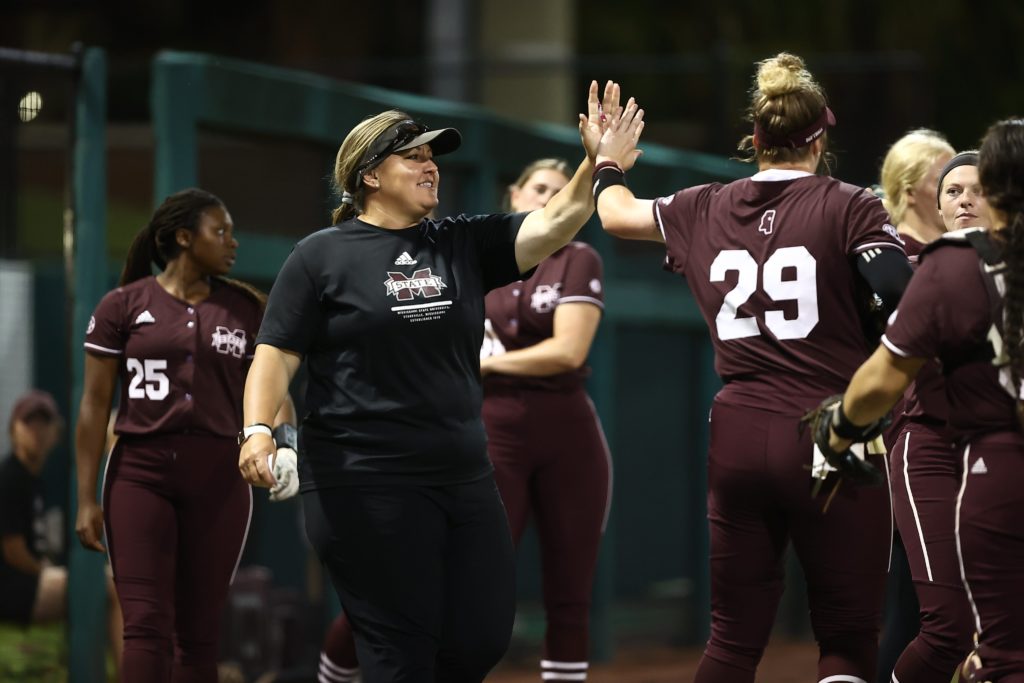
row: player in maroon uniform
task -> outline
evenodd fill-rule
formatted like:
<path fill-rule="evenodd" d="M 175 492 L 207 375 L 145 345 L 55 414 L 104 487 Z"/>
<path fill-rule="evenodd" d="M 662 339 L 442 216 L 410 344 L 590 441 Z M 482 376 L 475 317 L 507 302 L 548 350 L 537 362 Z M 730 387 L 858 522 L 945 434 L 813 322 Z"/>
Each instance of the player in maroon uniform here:
<path fill-rule="evenodd" d="M 506 650 L 514 616 L 514 555 L 505 512 L 492 475 L 481 412 L 480 349 L 484 333 L 484 299 L 487 292 L 516 280 L 569 241 L 593 212 L 590 188 L 594 154 L 604 128 L 602 112 L 618 112 L 618 85 L 608 83 L 603 104 L 593 82 L 579 131 L 587 155 L 561 193 L 540 210 L 529 213 L 427 218 L 438 205 L 439 170 L 433 156 L 455 151 L 462 139 L 454 129 L 429 130 L 400 111 L 385 111 L 356 125 L 339 147 L 334 177 L 342 199 L 334 225 L 299 241 L 274 283 L 245 392 L 245 421 L 262 421 L 280 399 L 303 359 L 309 370 L 301 479 L 307 535 L 328 569 L 352 627 L 363 677 L 369 683 L 408 681 L 480 682 Z M 239 465 L 248 482 L 266 484 L 267 438 L 254 436 L 243 443 Z"/>
<path fill-rule="evenodd" d="M 533 277 L 490 292 L 486 299 L 485 339 L 481 352 L 481 371 L 484 378 L 483 415 L 488 434 L 488 449 L 514 540 L 518 544 L 529 518 L 535 522 L 540 542 L 547 630 L 540 668 L 545 681 L 570 674 L 573 680 L 584 680 L 588 666 L 589 605 L 597 555 L 610 504 L 611 460 L 598 417 L 585 389 L 586 359 L 603 310 L 603 275 L 600 257 L 591 246 L 573 241 L 542 262 Z M 539 210 L 569 180 L 566 162 L 542 160 L 527 167 L 509 191 L 512 211 Z"/>
<path fill-rule="evenodd" d="M 880 195 L 899 233 L 912 265 L 922 246 L 946 232 L 941 215 L 935 208 L 937 177 L 945 164 L 956 152 L 941 134 L 927 129 L 917 129 L 905 134 L 890 146 L 883 161 L 880 180 Z M 878 683 L 889 683 L 897 661 L 909 643 L 917 637 L 920 630 L 920 607 L 901 533 L 909 529 L 898 525 L 894 536 L 887 586 L 882 635 L 879 651 Z M 903 466 L 893 463 L 893 446 L 904 425 L 904 406 L 902 400 L 892 411 L 893 422 L 885 433 L 884 438 L 893 481 L 894 508 L 900 505 L 897 499 L 907 500 L 905 490 L 901 488 Z M 959 579 L 953 583 L 959 588 Z"/>
<path fill-rule="evenodd" d="M 878 626 L 890 544 L 890 506 L 886 487 L 840 486 L 826 511 L 808 470 L 821 474 L 809 434 L 800 430 L 800 415 L 840 389 L 871 350 L 858 314 L 858 293 L 865 282 L 888 310 L 894 307 L 911 272 L 899 240 L 880 201 L 865 191 L 815 173 L 822 161 L 829 127 L 835 120 L 822 91 L 797 57 L 784 53 L 760 63 L 750 109 L 754 132 L 740 147 L 752 150 L 759 169 L 755 176 L 725 185 L 714 183 L 686 189 L 654 201 L 637 199 L 624 185 L 624 173 L 634 162 L 636 120 L 617 119 L 602 139 L 595 176 L 597 207 L 605 230 L 620 237 L 665 242 L 668 268 L 685 276 L 710 330 L 724 387 L 714 399 L 710 423 L 708 508 L 711 532 L 712 632 L 695 679 L 701 683 L 750 683 L 768 640 L 783 585 L 782 562 L 787 545 L 792 542 L 807 578 L 811 620 L 820 649 L 819 674 L 822 680 L 866 683 L 875 676 Z"/>
<path fill-rule="evenodd" d="M 920 632 L 898 659 L 891 678 L 900 683 L 946 683 L 971 647 L 973 622 L 961 579 L 955 544 L 954 525 L 956 495 L 960 485 L 959 459 L 954 451 L 952 435 L 947 428 L 948 408 L 941 368 L 933 361 L 922 368 L 901 402 L 901 429 L 890 449 L 890 460 L 894 516 L 905 547 L 920 608 Z M 935 212 L 950 231 L 970 227 L 989 227 L 988 209 L 978 181 L 977 152 L 964 152 L 947 161 L 938 173 Z M 903 238 L 914 262 L 925 245 L 909 234 Z"/>
<path fill-rule="evenodd" d="M 1024 173 L 1024 119 L 1000 121 L 988 130 L 979 155 L 979 174 L 983 193 L 988 200 L 993 230 L 966 230 L 948 235 L 924 250 L 916 273 L 876 352 L 855 374 L 836 413 L 839 420 L 854 425 L 868 424 L 888 410 L 930 358 L 938 358 L 944 374 L 950 430 L 955 438 L 961 466 L 953 526 L 960 573 L 980 643 L 965 669 L 969 681 L 1024 681 L 1024 605 L 1019 588 L 1024 582 L 1024 534 L 1021 529 L 1024 441 L 1021 424 L 1020 381 L 1024 366 L 1021 344 L 1024 259 L 1024 190 L 1019 182 Z M 832 434 L 831 447 L 840 449 L 848 443 Z"/>
<path fill-rule="evenodd" d="M 215 682 L 221 610 L 245 542 L 252 506 L 251 489 L 237 472 L 237 435 L 241 425 L 242 392 L 262 314 L 259 293 L 240 283 L 223 279 L 234 263 L 237 244 L 230 215 L 217 196 L 192 188 L 167 197 L 132 244 L 118 288 L 104 296 L 87 326 L 85 380 L 76 438 L 79 507 L 76 530 L 83 547 L 103 552 L 104 529 L 124 622 L 123 682 Z M 118 438 L 104 473 L 102 507 L 95 500 L 95 490 L 113 394 L 120 379 L 120 397 L 115 429 Z M 163 271 L 152 277 L 151 263 Z"/>

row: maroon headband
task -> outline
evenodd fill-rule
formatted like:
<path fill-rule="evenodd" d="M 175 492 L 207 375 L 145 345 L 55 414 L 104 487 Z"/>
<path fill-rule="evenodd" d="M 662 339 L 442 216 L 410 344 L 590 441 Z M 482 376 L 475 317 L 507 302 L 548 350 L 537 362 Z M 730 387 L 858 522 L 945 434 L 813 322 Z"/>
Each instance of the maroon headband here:
<path fill-rule="evenodd" d="M 798 131 L 782 136 L 776 136 L 766 132 L 756 121 L 754 127 L 754 144 L 758 149 L 777 147 L 799 148 L 810 144 L 815 140 L 823 135 L 827 128 L 836 125 L 836 120 L 834 114 L 830 108 L 825 106 L 812 124 Z"/>

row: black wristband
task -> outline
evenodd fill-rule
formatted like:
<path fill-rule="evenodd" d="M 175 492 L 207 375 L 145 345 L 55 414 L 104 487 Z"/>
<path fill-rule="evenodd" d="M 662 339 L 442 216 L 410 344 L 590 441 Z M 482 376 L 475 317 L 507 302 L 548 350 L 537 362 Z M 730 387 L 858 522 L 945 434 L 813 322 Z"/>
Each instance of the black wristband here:
<path fill-rule="evenodd" d="M 839 438 L 851 440 L 859 442 L 864 439 L 866 434 L 872 431 L 876 423 L 860 426 L 856 425 L 849 420 L 844 411 L 842 400 L 835 407 L 832 423 L 832 430 Z"/>
<path fill-rule="evenodd" d="M 593 195 L 596 208 L 599 195 L 605 190 L 615 185 L 626 186 L 624 172 L 617 166 L 609 162 L 602 162 L 595 171 L 593 175 Z"/>
<path fill-rule="evenodd" d="M 297 430 L 293 425 L 286 423 L 282 423 L 273 428 L 273 437 L 277 448 L 281 448 L 285 447 L 293 450 L 298 451 L 297 442 Z"/>

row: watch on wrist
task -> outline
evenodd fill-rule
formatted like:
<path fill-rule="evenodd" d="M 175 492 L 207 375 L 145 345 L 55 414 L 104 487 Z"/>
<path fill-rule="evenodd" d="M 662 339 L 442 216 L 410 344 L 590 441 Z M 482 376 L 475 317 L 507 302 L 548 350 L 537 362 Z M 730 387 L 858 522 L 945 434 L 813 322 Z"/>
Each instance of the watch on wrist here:
<path fill-rule="evenodd" d="M 264 423 L 254 423 L 243 428 L 241 432 L 238 433 L 237 442 L 239 446 L 243 445 L 248 438 L 257 433 L 263 433 L 271 437 L 273 433 L 270 426 Z"/>

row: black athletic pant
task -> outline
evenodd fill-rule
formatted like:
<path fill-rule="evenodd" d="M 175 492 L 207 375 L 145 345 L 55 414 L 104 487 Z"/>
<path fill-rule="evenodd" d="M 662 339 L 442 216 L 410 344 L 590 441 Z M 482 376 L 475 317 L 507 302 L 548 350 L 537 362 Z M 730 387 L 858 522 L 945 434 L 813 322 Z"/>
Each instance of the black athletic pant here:
<path fill-rule="evenodd" d="M 307 536 L 328 569 L 353 630 L 364 683 L 406 682 L 427 683 L 479 683 L 504 654 L 510 639 L 515 610 L 514 552 L 504 509 L 492 476 L 466 484 L 437 487 L 372 485 L 346 486 L 303 493 Z"/>

